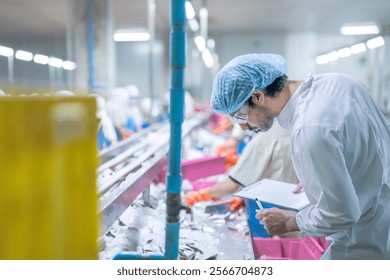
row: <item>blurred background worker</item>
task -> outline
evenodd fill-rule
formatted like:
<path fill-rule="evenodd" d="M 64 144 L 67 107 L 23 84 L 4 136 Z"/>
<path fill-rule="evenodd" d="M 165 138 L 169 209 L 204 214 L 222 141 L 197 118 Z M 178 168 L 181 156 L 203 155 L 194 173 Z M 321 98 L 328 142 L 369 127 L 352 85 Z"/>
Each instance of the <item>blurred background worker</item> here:
<path fill-rule="evenodd" d="M 93 93 L 93 94 L 88 95 L 96 98 L 97 107 L 97 111 L 96 115 L 99 120 L 99 125 L 97 135 L 97 139 L 98 149 L 101 150 L 110 146 L 118 142 L 118 139 L 114 124 L 108 115 L 106 105 L 106 101 L 101 95 Z"/>
<path fill-rule="evenodd" d="M 127 105 L 124 109 L 125 110 L 127 119 L 125 125 L 124 124 L 124 129 L 132 133 L 136 133 L 138 131 L 142 129 L 142 123 L 145 116 L 143 116 L 141 111 L 139 107 L 139 104 L 141 100 L 140 93 L 138 86 L 137 86 L 133 84 L 128 84 L 130 85 L 125 86 L 125 92 L 127 96 L 126 101 L 125 101 Z"/>
<path fill-rule="evenodd" d="M 298 180 L 293 168 L 290 151 L 290 139 L 287 132 L 275 121 L 274 126 L 267 133 L 257 134 L 246 146 L 236 165 L 231 168 L 228 173 L 228 178 L 211 187 L 205 188 L 198 191 L 188 192 L 185 197 L 185 201 L 189 207 L 198 201 L 217 200 L 227 196 L 238 190 L 242 186 L 246 187 L 264 178 L 298 184 Z M 231 202 L 230 210 L 234 210 L 243 203 L 243 199 L 239 198 L 233 198 Z"/>
<path fill-rule="evenodd" d="M 115 127 L 116 134 L 118 139 L 121 140 L 125 139 L 131 136 L 135 132 L 126 129 L 126 125 L 128 121 L 128 94 L 126 89 L 122 87 L 117 87 L 112 89 L 109 95 L 106 103 L 107 113 L 109 117 L 112 121 Z M 134 129 L 135 131 L 135 126 Z"/>

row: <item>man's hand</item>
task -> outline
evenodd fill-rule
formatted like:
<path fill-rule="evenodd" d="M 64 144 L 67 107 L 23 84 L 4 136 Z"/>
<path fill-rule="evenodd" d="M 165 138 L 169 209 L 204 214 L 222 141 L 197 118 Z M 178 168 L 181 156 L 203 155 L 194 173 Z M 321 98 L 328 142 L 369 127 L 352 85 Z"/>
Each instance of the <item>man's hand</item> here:
<path fill-rule="evenodd" d="M 293 231 L 298 231 L 299 229 L 296 222 L 295 213 L 288 211 L 283 210 L 276 208 L 269 208 L 271 209 L 256 210 L 256 219 L 259 219 L 259 223 L 262 224 L 267 231 L 271 235 L 281 235 Z"/>
<path fill-rule="evenodd" d="M 297 194 L 303 191 L 303 186 L 300 182 L 295 188 L 293 191 L 294 194 Z"/>

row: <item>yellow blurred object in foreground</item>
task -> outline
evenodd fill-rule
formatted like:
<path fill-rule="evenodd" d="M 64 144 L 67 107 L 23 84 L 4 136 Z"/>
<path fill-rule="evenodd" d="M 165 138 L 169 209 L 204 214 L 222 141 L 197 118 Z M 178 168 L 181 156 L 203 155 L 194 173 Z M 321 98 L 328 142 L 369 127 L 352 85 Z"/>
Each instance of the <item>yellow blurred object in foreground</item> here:
<path fill-rule="evenodd" d="M 98 259 L 97 239 L 98 229 L 96 179 L 97 158 L 96 153 L 96 136 L 98 123 L 96 117 L 96 102 L 94 98 L 82 97 L 2 97 L 0 101 L 0 250 L 0 259 Z"/>

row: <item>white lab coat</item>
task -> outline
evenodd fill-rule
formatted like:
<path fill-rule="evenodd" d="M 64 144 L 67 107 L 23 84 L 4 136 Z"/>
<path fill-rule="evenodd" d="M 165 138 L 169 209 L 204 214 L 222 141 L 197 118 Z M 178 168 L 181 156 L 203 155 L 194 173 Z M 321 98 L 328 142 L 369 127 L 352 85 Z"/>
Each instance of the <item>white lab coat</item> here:
<path fill-rule="evenodd" d="M 311 205 L 297 214 L 297 223 L 300 230 L 307 235 L 317 236 L 326 235 L 330 241 L 330 246 L 323 256 L 323 259 L 390 259 L 390 125 L 378 108 L 363 85 L 351 77 L 343 74 L 325 74 L 310 77 L 299 87 L 283 109 L 279 116 L 279 123 L 290 132 L 292 144 L 291 148 L 294 167 L 308 197 Z"/>

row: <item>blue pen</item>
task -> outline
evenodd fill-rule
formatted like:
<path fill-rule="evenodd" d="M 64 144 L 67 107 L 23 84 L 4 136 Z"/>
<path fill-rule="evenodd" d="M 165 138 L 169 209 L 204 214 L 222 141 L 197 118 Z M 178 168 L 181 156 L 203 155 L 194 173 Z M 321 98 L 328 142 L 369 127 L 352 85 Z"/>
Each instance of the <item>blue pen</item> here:
<path fill-rule="evenodd" d="M 264 209 L 259 199 L 257 198 L 255 198 L 255 200 L 260 210 L 263 210 Z"/>

